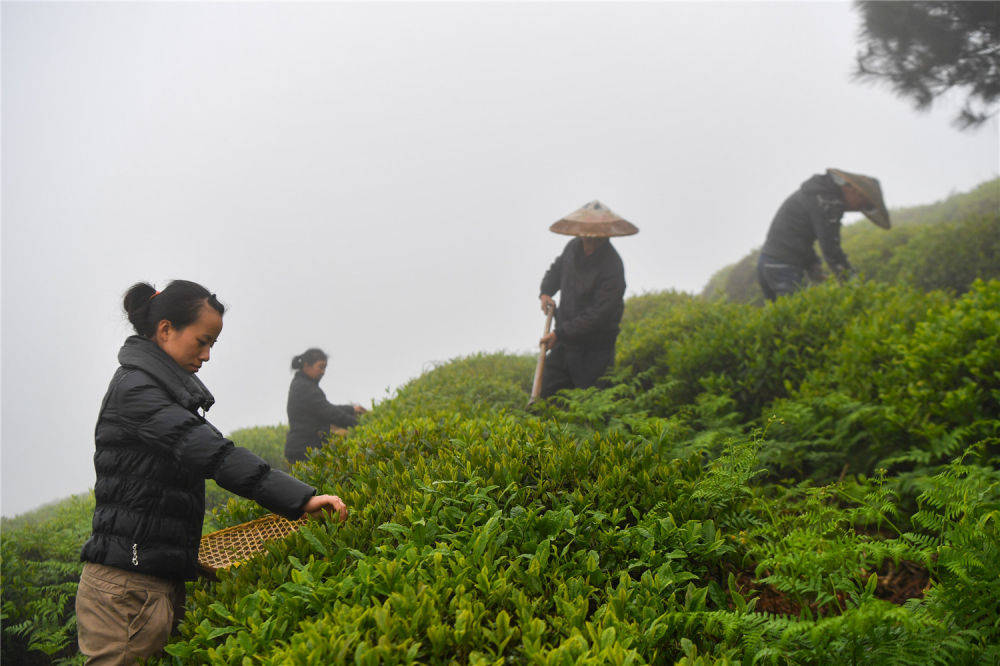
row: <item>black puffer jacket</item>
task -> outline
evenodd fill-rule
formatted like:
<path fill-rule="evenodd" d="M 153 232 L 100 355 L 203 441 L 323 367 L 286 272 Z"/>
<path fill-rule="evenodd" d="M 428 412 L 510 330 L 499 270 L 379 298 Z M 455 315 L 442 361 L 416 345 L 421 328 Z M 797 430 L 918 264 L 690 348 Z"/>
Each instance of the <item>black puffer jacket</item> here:
<path fill-rule="evenodd" d="M 829 267 L 835 272 L 840 272 L 851 267 L 841 247 L 841 221 L 846 205 L 841 189 L 827 173 L 813 176 L 804 182 L 799 189 L 785 200 L 775 215 L 770 227 L 761 253 L 769 259 L 807 269 L 820 263 L 813 247 L 817 239 Z"/>
<path fill-rule="evenodd" d="M 613 344 L 617 337 L 624 307 L 623 297 L 626 287 L 622 260 L 610 242 L 603 242 L 589 257 L 584 252 L 582 239 L 574 238 L 566 246 L 563 252 L 553 263 L 544 276 L 540 288 L 541 293 L 551 296 L 561 291 L 560 301 L 556 313 L 555 332 L 558 340 L 570 345 Z"/>
<path fill-rule="evenodd" d="M 95 434 L 96 502 L 91 536 L 82 549 L 81 560 L 176 580 L 196 577 L 197 557 L 205 509 L 205 478 L 211 478 L 227 490 L 253 500 L 268 509 L 291 519 L 301 517 L 303 504 L 315 493 L 315 489 L 275 469 L 246 449 L 237 447 L 195 410 L 207 410 L 215 400 L 195 375 L 187 373 L 152 341 L 138 336 L 128 338 L 119 353 L 120 368 L 114 375 L 101 408 Z"/>
<path fill-rule="evenodd" d="M 289 430 L 286 437 L 285 457 L 292 462 L 305 459 L 307 447 L 317 448 L 328 433 L 331 425 L 346 428 L 358 425 L 353 405 L 334 405 L 328 402 L 318 382 L 300 370 L 295 373 L 290 386 L 287 404 L 287 412 L 289 423 Z"/>

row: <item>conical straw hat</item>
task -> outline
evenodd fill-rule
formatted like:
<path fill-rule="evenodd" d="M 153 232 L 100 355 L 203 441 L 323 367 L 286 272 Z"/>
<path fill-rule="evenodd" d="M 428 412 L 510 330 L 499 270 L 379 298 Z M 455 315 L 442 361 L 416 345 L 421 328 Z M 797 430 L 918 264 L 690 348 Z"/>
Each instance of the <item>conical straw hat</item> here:
<path fill-rule="evenodd" d="M 620 217 L 598 201 L 594 200 L 572 213 L 553 223 L 550 227 L 550 231 L 561 234 L 582 237 L 611 237 L 632 235 L 638 233 L 639 229 L 628 221 Z"/>
<path fill-rule="evenodd" d="M 878 226 L 889 230 L 891 225 L 889 216 L 878 180 L 869 176 L 851 173 L 831 168 L 826 172 L 840 178 L 850 184 L 861 193 L 869 203 L 869 207 L 862 211 L 867 218 Z"/>

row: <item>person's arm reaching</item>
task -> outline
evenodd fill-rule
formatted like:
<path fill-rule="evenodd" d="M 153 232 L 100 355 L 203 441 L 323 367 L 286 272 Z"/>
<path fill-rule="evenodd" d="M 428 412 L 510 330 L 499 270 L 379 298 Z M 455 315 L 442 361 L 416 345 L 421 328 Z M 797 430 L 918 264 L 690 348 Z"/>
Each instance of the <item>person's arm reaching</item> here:
<path fill-rule="evenodd" d="M 828 209 L 819 202 L 818 196 L 814 206 L 810 206 L 810 220 L 825 260 L 830 269 L 834 274 L 840 276 L 852 269 L 841 246 L 841 224 L 840 219 L 843 211 L 833 208 Z"/>
<path fill-rule="evenodd" d="M 174 402 L 156 382 L 137 373 L 131 376 L 121 388 L 116 407 L 123 420 L 145 445 L 155 448 L 200 476 L 213 479 L 226 490 L 252 500 L 271 511 L 293 520 L 301 517 L 305 505 L 316 492 L 314 488 L 281 471 L 272 469 L 268 463 L 247 449 L 236 446 L 202 417 Z"/>
<path fill-rule="evenodd" d="M 317 384 L 310 385 L 303 383 L 304 389 L 300 397 L 303 408 L 312 414 L 316 415 L 318 420 L 343 428 L 353 427 L 358 424 L 357 416 L 353 405 L 334 405 L 329 402 Z"/>

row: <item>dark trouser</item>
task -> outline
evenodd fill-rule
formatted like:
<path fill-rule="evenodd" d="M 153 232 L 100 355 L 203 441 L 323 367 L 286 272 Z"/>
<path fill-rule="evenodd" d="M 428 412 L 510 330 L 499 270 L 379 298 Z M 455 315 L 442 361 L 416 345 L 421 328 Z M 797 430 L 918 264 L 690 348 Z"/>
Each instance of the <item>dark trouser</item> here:
<path fill-rule="evenodd" d="M 594 385 L 612 364 L 615 346 L 613 342 L 586 346 L 570 345 L 559 342 L 547 353 L 543 374 L 541 397 L 545 398 L 564 388 L 587 388 Z"/>
<path fill-rule="evenodd" d="M 792 293 L 801 287 L 806 272 L 800 267 L 775 260 L 762 254 L 759 259 L 757 266 L 757 276 L 765 298 L 770 301 L 774 301 L 779 296 L 786 295 Z"/>

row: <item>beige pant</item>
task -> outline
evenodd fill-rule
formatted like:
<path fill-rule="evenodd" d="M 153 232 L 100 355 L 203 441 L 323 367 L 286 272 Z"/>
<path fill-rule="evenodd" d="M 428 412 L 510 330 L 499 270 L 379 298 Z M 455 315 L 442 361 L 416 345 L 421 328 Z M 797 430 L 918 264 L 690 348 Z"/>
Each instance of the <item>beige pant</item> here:
<path fill-rule="evenodd" d="M 172 630 L 182 617 L 185 597 L 184 584 L 148 575 L 92 563 L 85 563 L 76 598 L 78 641 L 81 653 L 88 657 L 86 664 L 102 666 L 135 663 L 138 659 L 154 655 L 164 647 Z"/>

